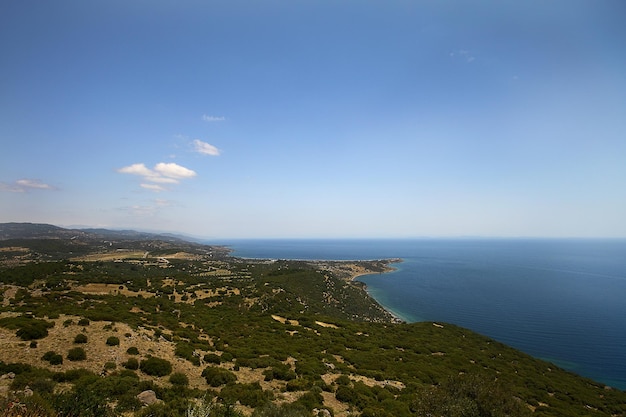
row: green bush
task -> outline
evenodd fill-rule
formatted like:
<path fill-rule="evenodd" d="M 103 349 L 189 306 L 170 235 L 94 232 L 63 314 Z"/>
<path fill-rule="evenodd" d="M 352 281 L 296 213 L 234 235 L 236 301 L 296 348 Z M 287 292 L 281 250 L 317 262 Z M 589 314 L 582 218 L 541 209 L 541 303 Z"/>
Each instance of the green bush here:
<path fill-rule="evenodd" d="M 81 361 L 86 359 L 86 353 L 84 349 L 79 347 L 74 348 L 69 350 L 67 355 L 67 359 L 71 361 Z"/>
<path fill-rule="evenodd" d="M 205 357 L 203 358 L 204 362 L 214 364 L 220 364 L 221 362 L 222 361 L 220 356 L 214 353 L 209 353 L 203 356 Z"/>
<path fill-rule="evenodd" d="M 149 357 L 148 359 L 142 360 L 139 367 L 142 372 L 148 375 L 153 376 L 157 376 L 159 377 L 169 375 L 172 371 L 172 366 L 170 362 L 164 359 L 159 358 L 155 357 Z"/>
<path fill-rule="evenodd" d="M 83 389 L 57 395 L 53 397 L 54 407 L 57 411 L 59 416 L 99 417 L 111 417 L 112 411 L 108 406 L 105 399 L 92 390 Z"/>
<path fill-rule="evenodd" d="M 286 381 L 290 381 L 296 378 L 296 373 L 288 365 L 281 364 L 273 366 L 270 370 L 269 368 L 263 372 L 266 381 L 270 381 L 276 379 Z"/>
<path fill-rule="evenodd" d="M 244 417 L 244 414 L 236 410 L 232 404 L 228 404 L 215 403 L 205 397 L 199 402 L 194 401 L 189 403 L 185 413 L 185 417 Z"/>
<path fill-rule="evenodd" d="M 117 337 L 115 336 L 111 336 L 107 338 L 106 343 L 109 346 L 118 346 L 120 343 L 120 339 Z"/>
<path fill-rule="evenodd" d="M 84 344 L 88 342 L 88 339 L 86 335 L 82 334 L 77 334 L 74 339 L 74 343 L 79 344 Z"/>
<path fill-rule="evenodd" d="M 59 354 L 53 351 L 48 351 L 42 356 L 42 360 L 48 361 L 51 365 L 58 365 L 63 363 L 63 357 Z"/>
<path fill-rule="evenodd" d="M 256 408 L 251 417 L 308 417 L 311 415 L 310 412 L 303 408 L 301 408 L 296 405 L 289 404 L 285 404 L 278 406 L 272 403 L 268 403 L 263 406 Z"/>
<path fill-rule="evenodd" d="M 323 408 L 323 398 L 321 394 L 322 390 L 318 387 L 313 387 L 312 389 L 301 396 L 296 402 L 296 404 L 300 405 L 307 410 L 311 411 L 315 408 Z"/>
<path fill-rule="evenodd" d="M 122 364 L 123 367 L 130 370 L 137 370 L 139 367 L 139 361 L 135 358 L 129 358 L 127 361 Z"/>
<path fill-rule="evenodd" d="M 489 379 L 474 375 L 461 375 L 451 377 L 438 386 L 426 389 L 410 407 L 421 415 L 440 415 L 454 409 L 458 416 L 493 415 L 491 410 L 498 410 L 497 415 L 504 415 L 514 417 L 531 416 L 530 410 L 510 392 L 505 384 L 497 383 Z"/>
<path fill-rule="evenodd" d="M 208 384 L 213 387 L 217 387 L 237 380 L 236 375 L 232 372 L 226 369 L 222 368 L 209 366 L 203 370 L 202 375 L 205 379 Z"/>
<path fill-rule="evenodd" d="M 130 355 L 138 355 L 139 353 L 138 348 L 134 346 L 132 346 L 127 349 L 126 353 Z"/>
<path fill-rule="evenodd" d="M 351 380 L 348 376 L 344 375 L 340 375 L 335 381 L 336 384 L 339 385 L 344 385 L 348 386 L 351 384 Z"/>
<path fill-rule="evenodd" d="M 296 379 L 289 380 L 286 386 L 286 390 L 289 391 L 302 391 L 307 390 L 311 388 L 313 384 L 312 383 L 309 379 L 305 378 L 300 378 Z"/>
<path fill-rule="evenodd" d="M 186 386 L 189 384 L 189 380 L 187 376 L 183 373 L 178 372 L 170 375 L 169 379 L 170 383 L 176 386 Z"/>
<path fill-rule="evenodd" d="M 21 316 L 17 317 L 7 317 L 0 319 L 0 326 L 13 330 L 17 329 L 16 334 L 19 338 L 25 341 L 40 339 L 46 337 L 48 334 L 48 329 L 54 326 L 54 323 L 43 320 L 37 319 L 27 316 Z"/>
<path fill-rule="evenodd" d="M 82 318 L 78 321 L 78 325 L 83 326 L 88 326 L 90 324 L 90 320 L 86 318 Z"/>
<path fill-rule="evenodd" d="M 264 391 L 258 382 L 245 384 L 229 384 L 222 388 L 220 392 L 220 396 L 229 402 L 233 403 L 239 401 L 242 405 L 254 408 L 258 407 L 268 402 L 273 399 L 273 394 L 269 391 Z"/>
<path fill-rule="evenodd" d="M 196 366 L 200 366 L 200 358 L 194 355 L 194 350 L 193 346 L 185 342 L 179 342 L 176 346 L 175 351 L 175 355 L 189 361 Z"/>

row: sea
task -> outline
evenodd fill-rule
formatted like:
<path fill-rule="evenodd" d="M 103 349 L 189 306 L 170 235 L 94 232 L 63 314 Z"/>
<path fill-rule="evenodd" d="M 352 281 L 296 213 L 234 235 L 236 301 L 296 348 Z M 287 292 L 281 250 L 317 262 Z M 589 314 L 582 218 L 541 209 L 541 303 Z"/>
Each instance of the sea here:
<path fill-rule="evenodd" d="M 626 390 L 626 239 L 502 239 L 304 240 L 234 240 L 210 243 L 231 247 L 234 256 L 248 258 L 326 260 L 364 260 L 401 258 L 402 262 L 392 265 L 397 269 L 391 273 L 362 276 L 358 279 L 366 284 L 369 294 L 393 314 L 408 322 L 429 321 L 456 324 L 487 336 L 565 369 L 621 390 Z"/>

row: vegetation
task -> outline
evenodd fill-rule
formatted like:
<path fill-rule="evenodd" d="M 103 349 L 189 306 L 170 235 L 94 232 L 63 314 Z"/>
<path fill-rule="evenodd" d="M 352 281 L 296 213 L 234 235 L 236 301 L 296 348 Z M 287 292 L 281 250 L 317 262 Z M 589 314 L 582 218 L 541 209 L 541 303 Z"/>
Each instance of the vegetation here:
<path fill-rule="evenodd" d="M 67 355 L 67 359 L 71 361 L 82 361 L 86 359 L 87 357 L 86 353 L 84 349 L 79 347 L 77 347 L 69 350 Z"/>
<path fill-rule="evenodd" d="M 75 344 L 84 344 L 88 342 L 88 338 L 86 335 L 82 334 L 79 334 L 75 336 L 74 341 Z"/>
<path fill-rule="evenodd" d="M 29 315 L 23 315 L 16 317 L 5 317 L 0 320 L 0 326 L 13 330 L 17 329 L 16 334 L 20 339 L 27 341 L 29 340 L 42 339 L 48 335 L 48 329 L 54 326 L 53 323 L 40 319 L 36 319 Z"/>
<path fill-rule="evenodd" d="M 170 362 L 164 359 L 156 357 L 150 357 L 146 359 L 141 361 L 139 368 L 141 371 L 148 375 L 155 376 L 164 376 L 169 375 L 172 371 L 172 366 Z"/>
<path fill-rule="evenodd" d="M 109 336 L 106 341 L 106 345 L 111 346 L 119 346 L 120 342 L 120 340 L 118 337 L 114 336 Z"/>
<path fill-rule="evenodd" d="M 308 416 L 517 416 L 626 416 L 626 393 L 577 376 L 470 331 L 450 324 L 398 323 L 349 279 L 350 269 L 359 268 L 380 272 L 387 265 L 382 260 L 356 263 L 245 260 L 228 257 L 226 251 L 176 240 L 161 240 L 145 236 L 140 239 L 77 232 L 69 233 L 46 228 L 46 240 L 15 236 L 0 243 L 0 288 L 0 325 L 3 336 L 0 365 L 1 385 L 8 396 L 0 401 L 4 415 L 63 416 L 209 416 L 299 417 Z M 152 390 L 159 402 L 144 406 L 137 395 Z"/>

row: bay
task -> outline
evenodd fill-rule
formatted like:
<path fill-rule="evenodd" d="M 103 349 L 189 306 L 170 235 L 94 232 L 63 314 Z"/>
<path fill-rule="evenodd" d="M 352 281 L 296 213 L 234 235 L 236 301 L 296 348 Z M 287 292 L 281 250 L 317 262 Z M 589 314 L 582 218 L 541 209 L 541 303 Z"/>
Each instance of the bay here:
<path fill-rule="evenodd" d="M 404 262 L 393 265 L 398 269 L 392 273 L 359 277 L 367 286 L 369 294 L 391 312 L 408 322 L 424 321 L 447 322 L 468 328 L 576 373 L 622 390 L 626 388 L 626 240 L 578 239 L 423 239 L 401 240 L 277 240 L 235 240 L 215 243 L 227 245 L 234 250 L 233 255 L 248 258 L 354 260 L 401 258 Z"/>

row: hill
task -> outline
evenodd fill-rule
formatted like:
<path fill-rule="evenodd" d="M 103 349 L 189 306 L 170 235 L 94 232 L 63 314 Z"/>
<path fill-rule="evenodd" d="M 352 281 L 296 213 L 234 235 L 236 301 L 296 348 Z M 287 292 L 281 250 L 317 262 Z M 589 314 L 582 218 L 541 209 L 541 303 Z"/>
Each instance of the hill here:
<path fill-rule="evenodd" d="M 201 245 L 168 236 L 98 230 L 69 230 L 47 225 L 0 224 L 0 376 L 0 395 L 6 415 L 104 415 L 171 416 L 185 415 L 322 416 L 587 416 L 626 415 L 626 394 L 580 377 L 463 328 L 444 323 L 399 323 L 350 279 L 359 273 L 381 273 L 390 268 L 390 261 L 345 262 L 248 260 L 231 257 L 225 248 Z M 157 401 L 146 406 L 145 394 L 152 390 Z"/>

